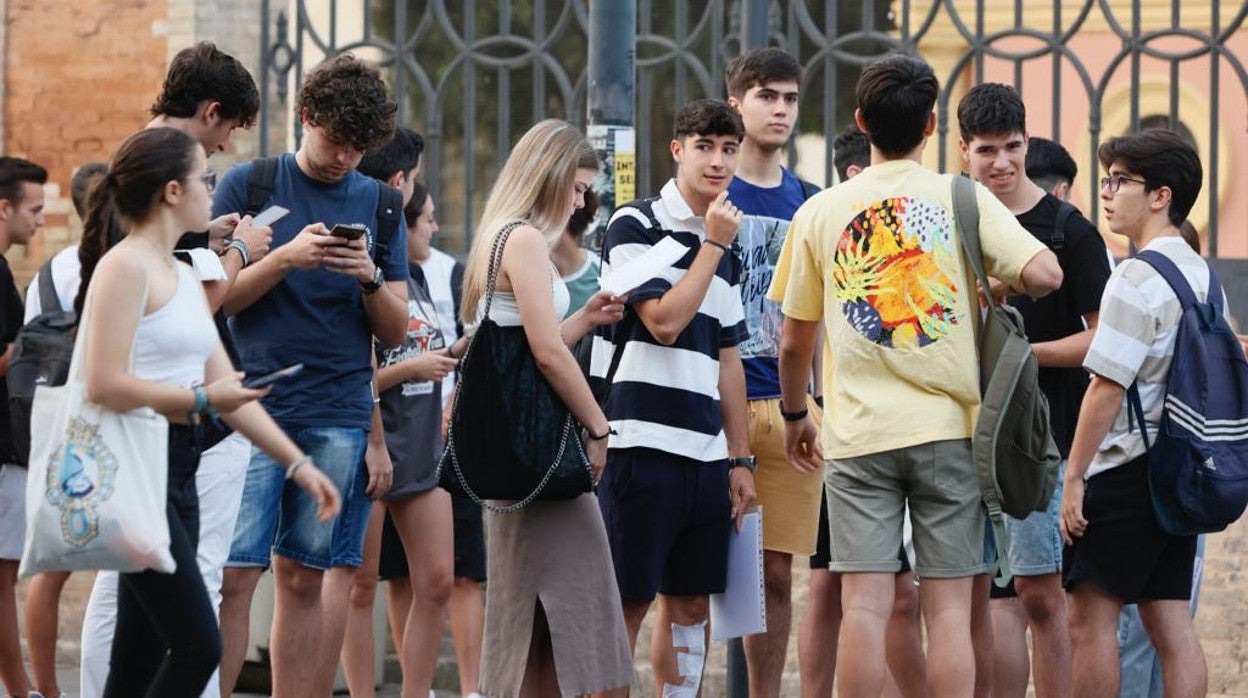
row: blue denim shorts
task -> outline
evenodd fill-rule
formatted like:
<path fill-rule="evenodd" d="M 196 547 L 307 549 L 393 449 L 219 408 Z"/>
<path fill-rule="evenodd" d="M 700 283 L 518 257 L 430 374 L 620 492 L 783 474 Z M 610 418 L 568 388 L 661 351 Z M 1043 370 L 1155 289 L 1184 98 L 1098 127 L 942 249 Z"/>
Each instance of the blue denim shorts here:
<path fill-rule="evenodd" d="M 1060 510 L 1063 492 L 1063 479 L 1066 463 L 1064 459 L 1059 466 L 1057 484 L 1047 510 L 1043 512 L 1033 512 L 1025 519 L 1016 519 L 1007 515 L 1003 518 L 1009 540 L 1008 559 L 1011 572 L 1016 576 L 1035 576 L 1058 573 L 1062 571 L 1063 542 L 1060 536 L 1059 524 Z"/>
<path fill-rule="evenodd" d="M 328 569 L 335 566 L 358 566 L 362 561 L 362 549 L 370 502 L 364 492 L 368 476 L 363 462 L 368 432 L 357 428 L 309 427 L 286 432 L 336 485 L 343 500 L 342 512 L 332 522 L 317 522 L 315 504 L 295 483 L 285 481 L 285 468 L 258 449 L 253 450 L 245 481 L 241 506 L 227 565 L 237 567 L 268 567 L 274 553 L 316 569 Z"/>

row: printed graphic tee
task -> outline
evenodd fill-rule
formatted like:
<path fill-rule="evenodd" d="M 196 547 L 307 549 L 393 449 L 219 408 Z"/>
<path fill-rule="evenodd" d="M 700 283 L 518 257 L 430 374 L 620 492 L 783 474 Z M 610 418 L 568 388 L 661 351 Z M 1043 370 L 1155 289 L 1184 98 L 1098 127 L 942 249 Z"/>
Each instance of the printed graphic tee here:
<path fill-rule="evenodd" d="M 779 186 L 767 188 L 755 185 L 735 177 L 728 188 L 729 200 L 745 214 L 738 232 L 734 252 L 742 261 L 742 298 L 749 335 L 739 346 L 746 378 L 748 400 L 780 397 L 778 356 L 782 315 L 780 304 L 766 297 L 793 215 L 806 199 L 800 178 L 785 169 Z"/>
<path fill-rule="evenodd" d="M 826 406 L 822 428 L 823 447 L 828 458 L 846 458 L 943 440 L 969 438 L 980 403 L 979 380 L 973 321 L 978 305 L 973 271 L 965 261 L 953 213 L 951 176 L 936 173 L 911 160 L 899 160 L 871 166 L 855 178 L 814 196 L 794 217 L 769 296 L 782 304 L 784 314 L 802 321 L 825 321 L 827 348 L 824 375 Z M 1015 287 L 1025 263 L 1044 248 L 989 191 L 976 184 L 981 244 L 987 273 Z"/>

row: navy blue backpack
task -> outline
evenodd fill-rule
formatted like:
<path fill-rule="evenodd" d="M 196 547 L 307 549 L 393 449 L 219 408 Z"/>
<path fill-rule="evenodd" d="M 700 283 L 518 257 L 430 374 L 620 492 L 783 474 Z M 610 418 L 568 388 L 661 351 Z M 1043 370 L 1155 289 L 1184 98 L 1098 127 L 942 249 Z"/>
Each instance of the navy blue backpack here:
<path fill-rule="evenodd" d="M 1198 302 L 1191 286 L 1175 264 L 1159 252 L 1144 250 L 1135 257 L 1153 267 L 1173 289 L 1182 307 L 1157 437 L 1150 445 L 1137 385 L 1128 390 L 1129 417 L 1142 432 L 1148 455 L 1149 490 L 1159 524 L 1167 533 L 1178 536 L 1221 531 L 1241 516 L 1248 505 L 1248 365 L 1242 347 L 1223 316 L 1223 290 L 1211 266 L 1207 302 Z"/>

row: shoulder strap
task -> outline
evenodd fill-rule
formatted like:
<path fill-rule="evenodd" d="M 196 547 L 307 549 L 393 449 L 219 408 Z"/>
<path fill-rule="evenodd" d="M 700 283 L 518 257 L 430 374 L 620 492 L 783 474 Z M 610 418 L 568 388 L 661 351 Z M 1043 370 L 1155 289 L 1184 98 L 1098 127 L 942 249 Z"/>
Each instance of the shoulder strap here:
<path fill-rule="evenodd" d="M 1049 247 L 1055 251 L 1062 249 L 1064 245 L 1065 229 L 1071 217 L 1077 210 L 1073 205 L 1068 202 L 1061 202 L 1055 218 L 1053 234 L 1049 242 Z"/>
<path fill-rule="evenodd" d="M 247 179 L 247 208 L 244 213 L 254 216 L 259 213 L 264 205 L 271 197 L 274 191 L 277 166 L 279 155 L 265 158 L 258 158 L 252 161 L 252 168 Z"/>
<path fill-rule="evenodd" d="M 1214 269 L 1213 265 L 1206 261 L 1209 275 L 1209 284 L 1206 301 L 1211 304 L 1217 316 L 1222 316 L 1224 312 L 1224 293 L 1218 277 Z"/>
<path fill-rule="evenodd" d="M 508 223 L 500 230 L 494 242 L 487 274 L 487 282 L 485 294 L 486 303 L 482 317 L 483 321 L 489 319 L 489 313 L 496 287 L 498 274 L 501 269 L 502 256 L 505 245 L 511 233 L 523 224 L 523 221 L 516 220 Z"/>
<path fill-rule="evenodd" d="M 798 178 L 801 185 L 803 194 L 803 200 L 808 199 L 817 194 L 822 190 L 818 185 L 803 179 Z"/>
<path fill-rule="evenodd" d="M 1144 250 L 1136 253 L 1136 258 L 1148 264 L 1156 270 L 1166 281 L 1178 298 L 1184 311 L 1190 308 L 1198 302 L 1194 292 L 1186 278 L 1174 263 L 1166 256 L 1154 250 Z M 1210 268 L 1210 279 L 1211 285 L 1217 281 Z M 1221 293 L 1218 294 L 1220 302 Z"/>
<path fill-rule="evenodd" d="M 373 256 L 376 264 L 384 267 L 388 258 L 389 246 L 387 241 L 392 240 L 398 229 L 403 207 L 402 194 L 399 190 L 379 181 L 379 193 L 376 213 L 377 233 L 374 243 L 374 252 Z"/>
<path fill-rule="evenodd" d="M 984 267 L 979 235 L 979 211 L 973 182 L 965 176 L 955 175 L 952 181 L 952 195 L 954 214 L 960 240 L 966 257 L 982 287 L 986 290 L 990 287 Z M 996 304 L 993 294 L 985 292 L 990 305 Z"/>
<path fill-rule="evenodd" d="M 62 312 L 64 309 L 61 304 L 55 288 L 52 270 L 52 258 L 50 258 L 38 269 L 38 289 L 41 313 L 56 312 Z"/>
<path fill-rule="evenodd" d="M 460 337 L 464 334 L 460 320 L 461 301 L 465 268 L 462 262 L 454 261 L 450 275 L 450 289 L 457 332 Z"/>

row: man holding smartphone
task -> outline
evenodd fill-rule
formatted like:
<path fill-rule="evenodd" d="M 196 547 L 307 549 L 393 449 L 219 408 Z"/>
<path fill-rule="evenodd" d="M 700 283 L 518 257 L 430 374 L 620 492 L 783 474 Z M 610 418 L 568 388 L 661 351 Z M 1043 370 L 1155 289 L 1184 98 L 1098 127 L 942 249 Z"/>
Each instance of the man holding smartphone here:
<path fill-rule="evenodd" d="M 287 490 L 280 465 L 261 455 L 254 455 L 247 473 L 241 510 L 226 571 L 221 612 L 223 646 L 222 693 L 231 691 L 245 657 L 251 597 L 263 571 L 272 562 L 275 573 L 275 614 L 270 640 L 274 696 L 312 696 L 315 677 L 307 662 L 341 643 L 341 627 L 323 632 L 322 580 L 327 569 L 359 566 L 371 499 L 389 489 L 390 472 L 366 470 L 364 455 L 373 412 L 372 337 L 389 347 L 400 343 L 407 330 L 407 269 L 401 225 L 401 199 L 395 191 L 355 171 L 365 151 L 387 142 L 395 131 L 395 107 L 376 68 L 346 53 L 326 61 L 307 75 L 295 105 L 305 133 L 299 151 L 282 155 L 270 164 L 249 163 L 233 168 L 223 178 L 214 201 L 215 213 L 243 211 L 252 205 L 253 171 L 257 166 L 273 167 L 270 194 L 259 206 L 282 205 L 291 213 L 274 224 L 272 253 L 243 270 L 224 301 L 246 370 L 259 376 L 299 362 L 305 365 L 299 374 L 278 382 L 263 402 L 275 419 L 343 492 L 343 513 L 330 525 L 316 523 L 314 503 L 296 489 Z M 365 232 L 352 241 L 330 232 L 338 224 L 364 225 Z M 347 605 L 345 596 L 325 603 Z"/>

